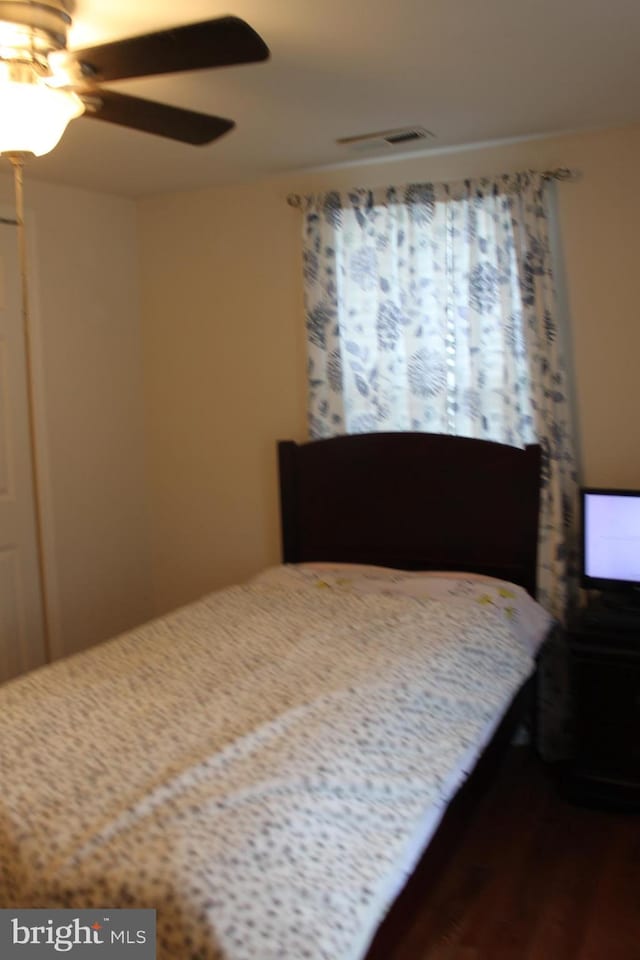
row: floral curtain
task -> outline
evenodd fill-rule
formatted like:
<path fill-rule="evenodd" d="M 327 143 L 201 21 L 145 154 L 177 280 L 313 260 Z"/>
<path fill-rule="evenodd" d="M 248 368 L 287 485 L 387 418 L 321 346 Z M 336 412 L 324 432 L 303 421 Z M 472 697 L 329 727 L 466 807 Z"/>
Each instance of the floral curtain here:
<path fill-rule="evenodd" d="M 558 334 L 549 242 L 547 183 L 541 175 L 527 172 L 499 177 L 448 184 L 421 183 L 375 190 L 359 189 L 304 199 L 304 275 L 308 349 L 309 427 L 312 439 L 357 432 L 412 430 L 473 436 L 520 446 L 540 442 L 543 453 L 538 583 L 538 599 L 562 622 L 572 591 L 572 552 L 577 488 L 565 371 Z M 554 642 L 547 645 L 540 676 L 539 748 L 549 760 L 566 754 L 569 735 L 568 686 L 565 648 L 559 631 Z"/>
<path fill-rule="evenodd" d="M 464 435 L 518 445 L 539 442 L 543 450 L 543 479 L 539 557 L 539 600 L 561 619 L 567 605 L 567 545 L 574 514 L 576 483 L 563 360 L 560 353 L 549 246 L 546 182 L 541 175 L 527 172 L 492 179 L 468 180 L 453 184 L 420 183 L 377 190 L 358 189 L 305 198 L 304 235 L 305 302 L 308 343 L 309 426 L 312 439 L 345 433 L 397 430 L 413 430 Z"/>

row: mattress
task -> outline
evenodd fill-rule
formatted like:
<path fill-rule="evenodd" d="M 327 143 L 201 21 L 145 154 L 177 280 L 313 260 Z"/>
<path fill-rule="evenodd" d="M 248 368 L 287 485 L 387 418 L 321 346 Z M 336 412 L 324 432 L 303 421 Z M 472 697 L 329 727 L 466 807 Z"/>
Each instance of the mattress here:
<path fill-rule="evenodd" d="M 0 689 L 1 795 L 0 802 L 0 907 L 148 907 L 157 909 L 158 958 L 203 960 L 359 960 L 452 795 L 533 666 L 531 640 L 515 607 L 496 601 L 503 589 L 457 587 L 450 596 L 393 592 L 388 576 L 374 570 L 363 589 L 341 570 L 280 567 L 246 584 L 225 589 L 105 644 L 11 682 Z"/>

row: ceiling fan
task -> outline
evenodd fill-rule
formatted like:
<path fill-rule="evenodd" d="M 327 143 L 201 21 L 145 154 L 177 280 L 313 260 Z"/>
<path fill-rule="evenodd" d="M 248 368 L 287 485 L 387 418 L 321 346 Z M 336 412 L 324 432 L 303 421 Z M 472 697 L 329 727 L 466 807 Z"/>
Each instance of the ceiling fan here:
<path fill-rule="evenodd" d="M 260 36 L 245 22 L 237 17 L 227 16 L 94 46 L 70 50 L 67 45 L 67 32 L 72 22 L 66 0 L 0 0 L 0 153 L 46 153 L 56 145 L 70 120 L 81 115 L 195 145 L 210 143 L 234 127 L 234 121 L 116 92 L 100 84 L 112 81 L 262 61 L 269 57 L 269 49 Z M 23 145 L 13 127 L 23 128 L 31 127 L 30 146 Z M 27 119 L 36 109 L 36 100 L 39 105 L 37 118 Z"/>

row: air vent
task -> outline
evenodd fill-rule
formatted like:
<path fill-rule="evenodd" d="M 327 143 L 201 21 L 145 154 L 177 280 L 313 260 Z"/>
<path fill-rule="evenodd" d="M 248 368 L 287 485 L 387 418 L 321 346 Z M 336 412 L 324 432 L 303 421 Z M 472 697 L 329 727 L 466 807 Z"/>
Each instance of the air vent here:
<path fill-rule="evenodd" d="M 392 145 L 423 139 L 427 135 L 423 132 L 415 129 L 403 131 L 397 133 L 393 133 L 383 138 L 388 143 Z"/>
<path fill-rule="evenodd" d="M 431 131 L 419 126 L 400 128 L 353 136 L 338 139 L 335 143 L 345 146 L 354 151 L 363 152 L 411 145 L 436 137 Z"/>

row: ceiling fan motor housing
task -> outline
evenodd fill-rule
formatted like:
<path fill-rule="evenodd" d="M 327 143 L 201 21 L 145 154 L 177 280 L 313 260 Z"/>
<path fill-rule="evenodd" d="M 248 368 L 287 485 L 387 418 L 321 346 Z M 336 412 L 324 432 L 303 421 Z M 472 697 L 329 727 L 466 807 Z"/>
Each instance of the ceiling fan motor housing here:
<path fill-rule="evenodd" d="M 21 59 L 34 62 L 42 58 L 45 62 L 49 52 L 66 48 L 68 28 L 71 24 L 71 18 L 66 5 L 62 0 L 43 0 L 43 2 L 25 2 L 25 0 L 0 0 L 0 59 Z"/>

